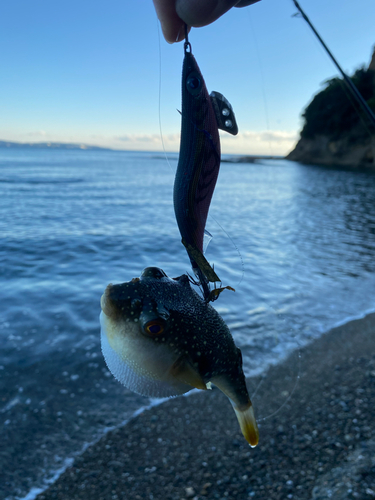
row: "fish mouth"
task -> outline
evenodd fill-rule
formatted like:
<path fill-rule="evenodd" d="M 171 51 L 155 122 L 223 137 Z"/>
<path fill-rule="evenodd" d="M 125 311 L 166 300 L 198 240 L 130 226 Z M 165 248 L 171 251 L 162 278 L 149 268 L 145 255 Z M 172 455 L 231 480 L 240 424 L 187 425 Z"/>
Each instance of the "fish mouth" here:
<path fill-rule="evenodd" d="M 101 308 L 104 314 L 110 318 L 115 319 L 117 315 L 117 309 L 110 296 L 111 290 L 113 286 L 114 285 L 110 284 L 106 287 L 105 291 L 101 297 L 100 302 Z"/>
<path fill-rule="evenodd" d="M 131 281 L 126 283 L 114 285 L 109 283 L 101 297 L 100 303 L 103 313 L 111 320 L 115 321 L 121 318 L 131 318 L 135 319 L 139 317 L 140 311 L 140 307 L 142 302 L 141 295 L 135 284 L 140 281 L 139 278 L 135 278 Z"/>
<path fill-rule="evenodd" d="M 100 302 L 103 313 L 112 320 L 116 320 L 123 316 L 133 319 L 138 318 L 141 312 L 143 298 L 149 290 L 150 283 L 172 281 L 161 268 L 153 267 L 147 267 L 142 272 L 139 278 L 133 278 L 131 281 L 120 284 L 109 284 L 106 288 Z"/>

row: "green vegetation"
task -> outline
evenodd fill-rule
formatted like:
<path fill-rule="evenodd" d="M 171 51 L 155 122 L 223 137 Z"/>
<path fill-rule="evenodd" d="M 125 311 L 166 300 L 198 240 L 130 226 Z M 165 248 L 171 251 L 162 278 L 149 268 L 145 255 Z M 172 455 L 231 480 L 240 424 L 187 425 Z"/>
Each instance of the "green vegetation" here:
<path fill-rule="evenodd" d="M 334 140 L 339 138 L 343 133 L 348 132 L 357 125 L 363 112 L 358 110 L 358 106 L 344 82 L 341 78 L 334 78 L 325 82 L 325 88 L 315 96 L 302 115 L 305 122 L 301 134 L 301 138 L 312 139 L 318 135 L 325 135 L 330 137 Z M 362 68 L 357 70 L 351 78 L 371 109 L 375 111 L 375 71 Z M 366 134 L 366 130 L 363 126 L 363 134 Z"/>

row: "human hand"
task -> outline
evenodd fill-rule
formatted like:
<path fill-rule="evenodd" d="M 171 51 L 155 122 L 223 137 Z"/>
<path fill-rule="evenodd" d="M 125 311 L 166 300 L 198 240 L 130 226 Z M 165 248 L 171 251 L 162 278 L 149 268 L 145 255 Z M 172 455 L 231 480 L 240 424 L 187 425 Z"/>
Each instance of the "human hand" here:
<path fill-rule="evenodd" d="M 202 27 L 212 23 L 233 7 L 244 7 L 260 1 L 258 0 L 153 0 L 156 12 L 161 24 L 164 37 L 168 43 L 172 43 L 182 41 L 185 37 L 184 24 L 186 23 L 188 27 Z"/>

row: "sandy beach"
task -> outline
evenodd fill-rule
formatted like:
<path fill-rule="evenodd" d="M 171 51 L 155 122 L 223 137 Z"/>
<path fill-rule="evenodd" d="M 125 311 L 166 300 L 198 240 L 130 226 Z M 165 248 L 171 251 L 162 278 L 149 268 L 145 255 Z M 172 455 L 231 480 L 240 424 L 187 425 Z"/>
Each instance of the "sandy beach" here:
<path fill-rule="evenodd" d="M 253 401 L 260 428 L 260 444 L 254 450 L 249 447 L 240 433 L 235 415 L 227 399 L 217 390 L 174 399 L 144 412 L 119 429 L 108 434 L 96 444 L 92 446 L 47 490 L 38 496 L 38 500 L 58 500 L 175 499 L 316 499 L 375 499 L 375 412 L 373 406 L 375 399 L 375 313 L 362 319 L 353 321 L 332 330 L 308 346 L 295 353 L 281 364 L 271 368 L 263 379 L 249 379 L 248 384 L 250 392 L 258 388 Z"/>

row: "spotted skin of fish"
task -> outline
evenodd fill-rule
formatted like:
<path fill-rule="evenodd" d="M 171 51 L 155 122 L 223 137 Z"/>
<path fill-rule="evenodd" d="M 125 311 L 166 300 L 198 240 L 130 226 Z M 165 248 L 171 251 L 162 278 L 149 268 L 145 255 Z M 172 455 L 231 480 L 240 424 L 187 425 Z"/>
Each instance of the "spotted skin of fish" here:
<path fill-rule="evenodd" d="M 215 384 L 230 400 L 237 416 L 242 432 L 251 446 L 258 444 L 258 430 L 252 405 L 248 393 L 242 367 L 242 358 L 240 350 L 235 346 L 232 336 L 226 324 L 214 308 L 203 300 L 192 288 L 186 274 L 172 280 L 160 268 L 148 267 L 142 272 L 141 276 L 123 284 L 109 285 L 101 299 L 101 330 L 102 350 L 109 369 L 118 380 L 131 390 L 140 394 L 151 397 L 165 397 L 183 394 L 194 388 L 206 390 L 209 382 Z"/>

